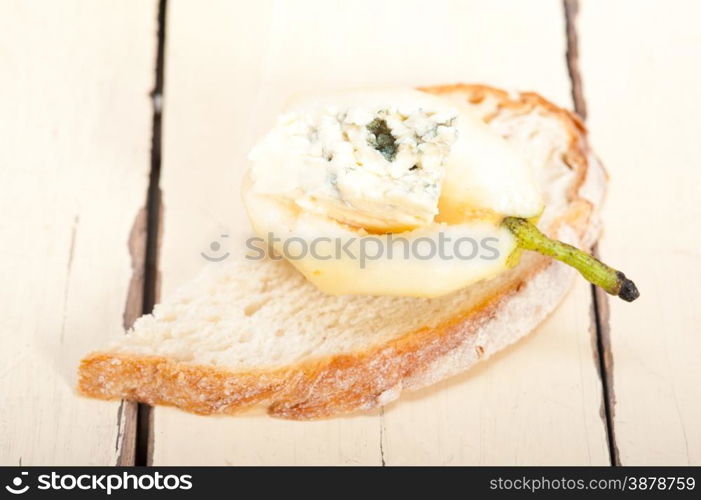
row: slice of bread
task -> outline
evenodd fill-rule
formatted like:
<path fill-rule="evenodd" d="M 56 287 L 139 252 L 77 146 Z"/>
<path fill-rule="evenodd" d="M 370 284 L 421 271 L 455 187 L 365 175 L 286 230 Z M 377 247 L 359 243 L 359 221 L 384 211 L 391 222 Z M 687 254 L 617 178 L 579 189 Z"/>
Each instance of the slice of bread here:
<path fill-rule="evenodd" d="M 533 252 L 525 252 L 518 266 L 489 281 L 484 281 L 446 296 L 430 299 L 414 298 L 324 295 L 284 261 L 249 261 L 244 259 L 209 266 L 199 277 L 136 322 L 132 331 L 107 350 L 96 352 L 82 360 L 79 371 L 79 391 L 85 395 L 105 399 L 124 398 L 154 404 L 170 405 L 201 414 L 230 414 L 251 406 L 264 405 L 272 416 L 296 419 L 309 419 L 373 408 L 396 399 L 403 390 L 423 387 L 462 371 L 531 332 L 561 301 L 571 286 L 575 270 Z M 599 232 L 597 212 L 603 197 L 606 174 L 587 146 L 584 126 L 575 116 L 532 93 L 513 94 L 481 85 L 454 85 L 421 89 L 470 103 L 489 125 L 514 145 L 535 169 L 547 204 L 538 226 L 546 233 L 587 249 L 593 243 Z"/>

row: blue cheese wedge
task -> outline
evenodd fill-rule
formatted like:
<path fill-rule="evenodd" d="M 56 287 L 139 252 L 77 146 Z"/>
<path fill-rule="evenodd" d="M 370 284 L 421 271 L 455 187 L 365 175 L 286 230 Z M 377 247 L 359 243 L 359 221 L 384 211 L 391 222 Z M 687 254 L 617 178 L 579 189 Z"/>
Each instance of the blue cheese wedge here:
<path fill-rule="evenodd" d="M 346 224 L 373 232 L 396 232 L 423 226 L 433 221 L 438 212 L 438 203 L 445 171 L 444 162 L 457 138 L 455 123 L 459 112 L 439 99 L 416 90 L 366 92 L 298 104 L 279 118 L 276 126 L 248 156 L 253 162 L 251 173 L 256 191 L 262 194 L 286 198 L 303 210 L 318 213 Z"/>

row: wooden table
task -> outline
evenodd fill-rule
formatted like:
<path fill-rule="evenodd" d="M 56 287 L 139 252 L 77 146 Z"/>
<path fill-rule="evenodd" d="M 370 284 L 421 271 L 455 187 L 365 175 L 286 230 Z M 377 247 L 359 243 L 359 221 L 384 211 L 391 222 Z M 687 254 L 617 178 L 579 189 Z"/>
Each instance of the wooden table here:
<path fill-rule="evenodd" d="M 700 185 L 701 177 L 701 37 L 698 27 L 701 7 L 697 1 L 582 0 L 577 14 L 576 1 L 307 1 L 168 0 L 166 8 L 155 1 L 70 0 L 34 3 L 4 0 L 0 5 L 0 48 L 0 251 L 0 464 L 10 464 L 376 464 L 701 464 L 701 223 Z M 237 192 L 245 155 L 292 92 L 368 85 L 415 85 L 461 81 L 486 83 L 536 92 L 585 114 L 595 148 L 608 167 L 611 181 L 599 254 L 635 277 L 643 296 L 634 305 L 606 299 L 580 279 L 561 307 L 531 336 L 468 373 L 366 415 L 307 423 L 276 420 L 250 414 L 235 418 L 198 417 L 176 410 L 88 400 L 74 394 L 75 372 L 79 357 L 115 337 L 153 302 L 193 276 L 203 263 L 199 253 L 226 233 L 230 242 L 248 232 Z"/>

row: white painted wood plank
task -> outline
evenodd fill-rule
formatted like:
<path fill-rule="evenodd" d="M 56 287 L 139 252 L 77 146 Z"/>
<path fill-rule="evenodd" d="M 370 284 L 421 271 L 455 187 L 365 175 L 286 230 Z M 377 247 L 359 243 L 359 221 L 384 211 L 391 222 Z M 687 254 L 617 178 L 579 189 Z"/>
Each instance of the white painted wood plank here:
<path fill-rule="evenodd" d="M 620 1 L 583 3 L 579 25 L 581 64 L 592 138 L 612 177 L 605 211 L 606 231 L 599 248 L 603 257 L 635 278 L 642 295 L 633 305 L 610 300 L 610 329 L 615 400 L 615 434 L 621 461 L 624 465 L 647 464 L 701 464 L 701 310 L 698 305 L 701 294 L 701 207 L 697 190 L 701 177 L 698 163 L 701 153 L 698 118 L 701 114 L 701 70 L 700 3 L 693 1 Z"/>
<path fill-rule="evenodd" d="M 392 2 L 359 1 L 345 4 L 317 1 L 236 3 L 208 1 L 206 10 L 177 0 L 169 4 L 166 58 L 163 177 L 165 221 L 161 261 L 164 295 L 195 274 L 202 264 L 199 253 L 222 234 L 229 234 L 229 248 L 250 231 L 237 193 L 246 155 L 256 137 L 266 129 L 291 93 L 366 85 L 415 85 L 480 80 L 501 86 L 536 89 L 557 102 L 569 104 L 569 87 L 564 56 L 564 19 L 559 1 L 540 2 L 537 9 L 518 1 Z M 581 283 L 565 305 L 537 335 L 465 377 L 406 398 L 387 409 L 383 419 L 376 414 L 310 423 L 288 422 L 253 416 L 230 418 L 202 418 L 170 409 L 156 408 L 154 464 L 214 463 L 263 464 L 418 463 L 607 463 L 604 427 L 598 413 L 601 403 L 589 329 L 590 299 L 587 286 Z"/>
<path fill-rule="evenodd" d="M 149 171 L 151 108 L 148 94 L 153 85 L 156 23 L 156 2 L 99 2 L 70 0 L 37 4 L 15 1 L 0 3 L 0 19 L 5 20 L 0 35 L 0 135 L 3 139 L 0 151 L 0 287 L 0 464 L 115 464 L 121 452 L 120 438 L 128 422 L 118 422 L 119 403 L 108 403 L 80 398 L 75 392 L 75 374 L 80 356 L 104 344 L 109 337 L 122 334 L 123 316 L 133 268 L 128 243 L 134 221 L 145 199 Z"/>

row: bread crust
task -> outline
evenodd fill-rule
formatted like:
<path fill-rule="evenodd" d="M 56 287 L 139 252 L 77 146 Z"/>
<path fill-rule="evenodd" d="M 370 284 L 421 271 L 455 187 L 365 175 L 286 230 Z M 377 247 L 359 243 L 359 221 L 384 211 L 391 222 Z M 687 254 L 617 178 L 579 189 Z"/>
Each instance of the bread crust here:
<path fill-rule="evenodd" d="M 271 416 L 293 419 L 315 419 L 372 408 L 395 400 L 402 391 L 423 387 L 465 370 L 529 333 L 556 308 L 570 288 L 575 272 L 563 264 L 534 254 L 528 265 L 517 266 L 514 276 L 476 307 L 436 328 L 425 327 L 367 351 L 331 356 L 271 370 L 235 372 L 220 368 L 179 362 L 162 357 L 96 352 L 83 359 L 80 364 L 78 390 L 83 395 L 104 399 L 124 398 L 152 404 L 169 405 L 200 414 L 231 414 L 253 406 L 265 406 Z M 524 93 L 513 96 L 502 90 L 483 85 L 455 84 L 420 89 L 434 94 L 461 93 L 472 103 L 478 103 L 488 97 L 498 100 L 498 107 L 527 114 L 536 107 L 561 121 L 569 136 L 569 147 L 564 161 L 575 171 L 575 180 L 570 187 L 567 208 L 546 232 L 585 247 L 591 246 L 598 235 L 599 226 L 597 212 L 603 198 L 606 174 L 590 150 L 586 140 L 586 130 L 581 120 L 572 113 L 556 106 L 535 93 Z"/>

